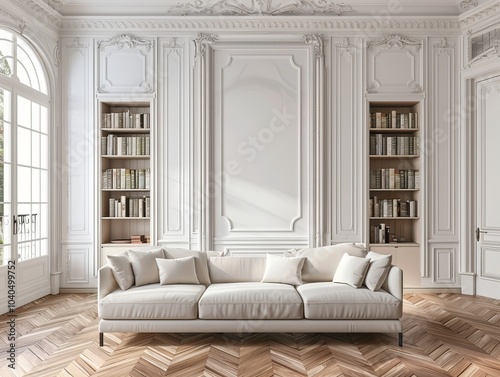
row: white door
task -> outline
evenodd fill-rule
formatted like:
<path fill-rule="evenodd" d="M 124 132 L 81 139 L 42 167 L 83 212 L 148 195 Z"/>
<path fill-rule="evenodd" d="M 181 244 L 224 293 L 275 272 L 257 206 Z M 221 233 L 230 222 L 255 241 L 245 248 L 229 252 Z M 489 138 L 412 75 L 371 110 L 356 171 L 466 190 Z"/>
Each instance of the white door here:
<path fill-rule="evenodd" d="M 477 82 L 476 86 L 477 134 L 476 148 L 477 174 L 477 226 L 476 231 L 477 247 L 476 252 L 477 260 L 476 294 L 493 298 L 500 299 L 500 75 L 493 78 Z"/>
<path fill-rule="evenodd" d="M 14 33 L 0 29 L 0 217 L 0 313 L 4 313 L 50 293 L 49 248 L 49 136 L 48 91 L 44 74 L 34 52 L 23 38 Z"/>

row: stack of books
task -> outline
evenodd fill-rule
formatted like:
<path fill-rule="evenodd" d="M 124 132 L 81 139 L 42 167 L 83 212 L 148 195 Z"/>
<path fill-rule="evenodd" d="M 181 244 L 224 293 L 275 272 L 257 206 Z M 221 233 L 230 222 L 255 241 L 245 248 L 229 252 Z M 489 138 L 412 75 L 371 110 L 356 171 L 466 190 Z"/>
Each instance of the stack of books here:
<path fill-rule="evenodd" d="M 136 244 L 147 243 L 147 240 L 145 235 L 132 235 L 131 238 L 131 242 L 132 244 Z"/>

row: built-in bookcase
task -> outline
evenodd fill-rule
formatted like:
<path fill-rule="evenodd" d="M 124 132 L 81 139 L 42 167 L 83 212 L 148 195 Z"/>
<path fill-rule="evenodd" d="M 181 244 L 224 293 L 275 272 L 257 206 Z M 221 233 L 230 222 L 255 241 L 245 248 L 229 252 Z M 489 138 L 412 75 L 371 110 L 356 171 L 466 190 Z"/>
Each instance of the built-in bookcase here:
<path fill-rule="evenodd" d="M 390 102 L 374 101 L 369 103 L 369 116 L 367 121 L 369 157 L 368 182 L 369 188 L 368 211 L 370 249 L 382 253 L 393 255 L 393 263 L 405 269 L 405 286 L 418 286 L 420 278 L 419 255 L 421 238 L 422 198 L 421 192 L 422 184 L 421 130 L 423 120 L 420 101 Z"/>
<path fill-rule="evenodd" d="M 153 180 L 151 158 L 153 145 L 152 140 L 153 121 L 151 115 L 151 102 L 143 102 L 99 101 L 100 165 L 99 189 L 100 197 L 100 239 L 102 248 L 130 246 L 139 243 L 143 245 L 151 242 L 151 221 L 152 213 L 151 192 Z"/>

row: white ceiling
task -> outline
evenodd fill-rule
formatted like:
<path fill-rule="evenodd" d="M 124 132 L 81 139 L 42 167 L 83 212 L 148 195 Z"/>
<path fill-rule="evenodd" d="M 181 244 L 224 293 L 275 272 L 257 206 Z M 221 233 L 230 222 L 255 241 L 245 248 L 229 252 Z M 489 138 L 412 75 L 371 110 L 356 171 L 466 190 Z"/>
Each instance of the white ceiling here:
<path fill-rule="evenodd" d="M 223 0 L 42 0 L 64 16 L 171 16 L 170 8 L 175 5 L 188 3 L 193 4 L 199 2 L 203 4 L 217 3 Z M 386 1 L 376 0 L 335 0 L 337 4 L 345 3 L 353 8 L 354 12 L 344 13 L 349 16 L 371 16 L 386 19 L 393 15 L 402 16 L 455 16 L 473 7 L 473 3 L 483 3 L 488 0 L 390 0 Z M 287 4 L 301 2 L 306 4 L 312 2 L 321 3 L 322 0 L 269 0 L 273 8 Z M 257 0 L 225 0 L 227 4 L 235 4 L 250 7 L 254 6 Z"/>

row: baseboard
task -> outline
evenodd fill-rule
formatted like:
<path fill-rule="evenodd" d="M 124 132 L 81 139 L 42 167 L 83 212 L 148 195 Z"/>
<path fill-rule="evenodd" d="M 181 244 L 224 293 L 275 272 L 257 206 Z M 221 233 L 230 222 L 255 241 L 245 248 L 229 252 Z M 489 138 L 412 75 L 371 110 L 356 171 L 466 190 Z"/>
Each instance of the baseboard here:
<path fill-rule="evenodd" d="M 432 287 L 424 287 L 420 288 L 403 288 L 403 292 L 404 294 L 415 293 L 430 293 L 434 294 L 441 293 L 462 293 L 460 288 L 452 288 Z"/>
<path fill-rule="evenodd" d="M 59 291 L 59 293 L 69 294 L 74 293 L 92 293 L 96 294 L 97 292 L 97 288 L 60 288 Z"/>

